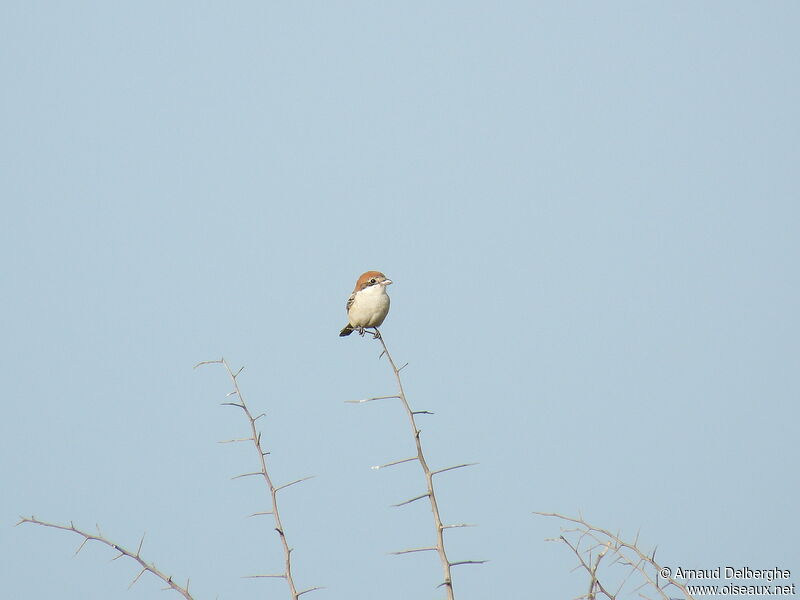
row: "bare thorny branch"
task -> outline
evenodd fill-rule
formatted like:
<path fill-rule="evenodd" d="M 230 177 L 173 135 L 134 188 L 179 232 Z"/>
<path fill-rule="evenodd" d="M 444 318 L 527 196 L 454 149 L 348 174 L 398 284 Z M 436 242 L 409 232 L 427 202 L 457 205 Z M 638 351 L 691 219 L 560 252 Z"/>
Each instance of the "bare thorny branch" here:
<path fill-rule="evenodd" d="M 272 515 L 284 550 L 284 573 L 270 575 L 252 575 L 247 577 L 256 578 L 281 578 L 286 580 L 293 600 L 297 600 L 302 595 L 321 588 L 315 587 L 298 591 L 293 579 L 291 557 L 292 549 L 288 543 L 278 509 L 277 492 L 310 478 L 299 479 L 279 486 L 274 485 L 268 473 L 265 457 L 268 453 L 263 450 L 261 435 L 256 426 L 256 421 L 263 415 L 253 416 L 246 403 L 239 388 L 237 379 L 242 369 L 234 373 L 224 358 L 218 360 L 200 362 L 195 367 L 210 364 L 220 364 L 224 366 L 233 384 L 234 389 L 227 397 L 235 397 L 236 401 L 226 402 L 222 404 L 239 407 L 247 417 L 250 427 L 250 437 L 228 440 L 222 443 L 245 442 L 250 441 L 258 454 L 261 469 L 257 472 L 244 474 L 234 477 L 261 476 L 267 485 L 271 500 L 271 506 L 268 510 L 254 513 L 249 516 Z M 171 589 L 179 593 L 187 600 L 194 600 L 189 591 L 188 579 L 185 587 L 178 584 L 170 577 L 157 568 L 154 562 L 146 562 L 140 555 L 144 539 L 143 535 L 135 553 L 103 536 L 99 529 L 96 535 L 77 528 L 71 523 L 67 526 L 44 521 L 31 517 L 21 517 L 17 524 L 28 523 L 72 532 L 85 538 L 77 549 L 76 554 L 83 548 L 88 541 L 97 541 L 114 549 L 119 553 L 114 560 L 124 556 L 134 560 L 141 566 L 141 570 L 130 584 L 136 583 L 144 573 L 148 572 L 159 578 L 168 586 L 163 589 Z"/>
<path fill-rule="evenodd" d="M 642 551 L 638 545 L 638 534 L 632 542 L 623 540 L 619 535 L 590 524 L 581 517 L 575 518 L 555 513 L 534 512 L 534 514 L 556 518 L 576 525 L 574 527 L 562 528 L 562 536 L 547 540 L 564 543 L 574 553 L 579 562 L 577 568 L 583 569 L 589 577 L 589 586 L 588 593 L 578 597 L 590 600 L 596 600 L 598 593 L 610 600 L 615 600 L 631 577 L 636 573 L 644 580 L 635 590 L 641 598 L 650 599 L 642 590 L 655 591 L 662 600 L 673 600 L 666 592 L 672 588 L 681 592 L 686 600 L 694 600 L 687 590 L 685 586 L 671 577 L 664 578 L 662 568 L 655 558 L 655 550 L 649 554 Z M 609 589 L 601 583 L 599 572 L 601 561 L 607 557 L 612 559 L 608 566 L 619 564 L 630 569 L 623 578 L 615 590 Z"/>
<path fill-rule="evenodd" d="M 443 573 L 443 580 L 439 587 L 444 587 L 446 591 L 448 600 L 454 600 L 451 567 L 469 564 L 481 564 L 487 561 L 479 560 L 469 560 L 452 562 L 448 559 L 445 548 L 444 530 L 449 528 L 470 526 L 466 524 L 452 525 L 444 525 L 441 519 L 438 503 L 436 498 L 433 477 L 438 474 L 464 467 L 471 466 L 477 463 L 462 464 L 433 471 L 429 467 L 424 455 L 420 436 L 421 432 L 416 423 L 415 416 L 421 414 L 433 414 L 428 411 L 412 411 L 407 400 L 401 379 L 400 372 L 406 365 L 398 368 L 392 357 L 380 332 L 375 328 L 375 339 L 379 340 L 383 349 L 381 354 L 386 356 L 394 374 L 398 389 L 398 395 L 382 396 L 348 402 L 357 403 L 363 403 L 377 400 L 400 399 L 408 417 L 417 452 L 416 456 L 395 461 L 386 464 L 373 467 L 373 469 L 379 469 L 415 460 L 420 464 L 426 480 L 426 489 L 425 493 L 399 503 L 393 506 L 403 506 L 427 497 L 430 503 L 436 531 L 436 546 L 408 549 L 391 553 L 396 555 L 420 552 L 435 551 L 439 557 Z"/>
<path fill-rule="evenodd" d="M 275 529 L 279 536 L 283 550 L 284 558 L 284 572 L 277 574 L 262 574 L 246 576 L 250 578 L 280 578 L 285 579 L 289 587 L 292 600 L 297 600 L 302 595 L 322 588 L 312 587 L 298 592 L 292 573 L 292 549 L 289 545 L 280 515 L 277 496 L 278 492 L 288 487 L 311 478 L 306 477 L 278 486 L 274 484 L 269 474 L 265 458 L 269 453 L 264 451 L 261 440 L 261 434 L 257 428 L 256 421 L 264 414 L 253 416 L 242 395 L 237 380 L 244 367 L 234 373 L 225 359 L 203 361 L 194 367 L 210 364 L 220 364 L 224 366 L 233 384 L 233 391 L 229 393 L 227 397 L 233 397 L 237 400 L 223 403 L 223 405 L 238 407 L 243 411 L 249 422 L 251 433 L 249 437 L 231 440 L 227 440 L 222 443 L 251 441 L 259 459 L 260 470 L 253 473 L 248 473 L 236 476 L 235 478 L 254 476 L 262 477 L 268 489 L 271 500 L 271 506 L 268 510 L 254 513 L 249 516 L 272 515 L 274 520 Z"/>
<path fill-rule="evenodd" d="M 72 532 L 84 538 L 83 542 L 78 547 L 75 554 L 79 553 L 88 541 L 97 541 L 114 549 L 119 553 L 113 560 L 120 558 L 124 556 L 134 560 L 140 565 L 141 569 L 128 587 L 132 587 L 144 573 L 148 572 L 160 579 L 166 584 L 165 590 L 171 589 L 179 593 L 187 600 L 194 600 L 189 591 L 189 583 L 188 579 L 185 587 L 178 584 L 170 577 L 157 568 L 154 562 L 148 562 L 140 556 L 144 540 L 143 535 L 135 552 L 128 549 L 108 539 L 100 531 L 98 526 L 97 536 L 77 528 L 71 522 L 69 526 L 42 521 L 32 516 L 30 517 L 21 517 L 17 524 L 29 523 Z"/>

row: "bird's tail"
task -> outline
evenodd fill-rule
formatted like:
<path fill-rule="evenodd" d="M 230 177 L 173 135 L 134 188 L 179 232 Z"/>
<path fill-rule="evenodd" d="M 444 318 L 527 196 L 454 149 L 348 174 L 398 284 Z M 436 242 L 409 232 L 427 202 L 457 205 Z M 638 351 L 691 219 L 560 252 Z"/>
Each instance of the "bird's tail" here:
<path fill-rule="evenodd" d="M 342 337 L 350 335 L 354 330 L 354 328 L 349 324 L 343 328 L 338 336 Z"/>

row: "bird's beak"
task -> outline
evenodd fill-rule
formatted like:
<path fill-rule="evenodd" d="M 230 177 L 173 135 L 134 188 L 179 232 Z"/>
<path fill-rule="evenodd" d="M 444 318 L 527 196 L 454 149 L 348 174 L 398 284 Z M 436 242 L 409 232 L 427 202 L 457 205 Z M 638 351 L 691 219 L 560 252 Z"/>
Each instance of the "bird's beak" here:
<path fill-rule="evenodd" d="M 393 283 L 392 280 L 388 279 L 385 279 L 382 283 L 381 281 L 381 285 L 386 286 L 387 286 Z"/>

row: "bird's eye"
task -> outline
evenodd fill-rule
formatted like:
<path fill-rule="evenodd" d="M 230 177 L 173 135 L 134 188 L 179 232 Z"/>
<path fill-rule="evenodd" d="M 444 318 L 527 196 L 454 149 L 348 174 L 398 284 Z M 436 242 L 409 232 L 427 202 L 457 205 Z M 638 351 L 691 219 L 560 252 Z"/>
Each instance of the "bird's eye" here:
<path fill-rule="evenodd" d="M 371 284 L 375 284 L 376 283 L 376 279 L 375 278 L 371 278 L 369 283 Z"/>

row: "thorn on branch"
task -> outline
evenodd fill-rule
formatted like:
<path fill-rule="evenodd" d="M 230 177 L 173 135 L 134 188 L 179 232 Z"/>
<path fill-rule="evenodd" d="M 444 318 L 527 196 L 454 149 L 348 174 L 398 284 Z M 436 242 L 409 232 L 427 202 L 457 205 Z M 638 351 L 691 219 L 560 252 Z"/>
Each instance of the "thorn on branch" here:
<path fill-rule="evenodd" d="M 260 472 L 254 472 L 242 474 L 235 476 L 231 478 L 233 480 L 246 477 L 259 475 L 263 475 L 263 472 L 259 471 Z"/>
<path fill-rule="evenodd" d="M 397 395 L 390 395 L 386 396 L 373 397 L 364 399 L 356 400 L 346 400 L 343 402 L 347 403 L 360 404 L 378 400 L 391 399 L 400 399 L 401 397 Z"/>
<path fill-rule="evenodd" d="M 82 550 L 85 545 L 89 540 L 88 536 L 87 538 L 84 539 L 76 550 L 74 554 L 74 555 L 78 555 L 78 553 Z"/>
<path fill-rule="evenodd" d="M 309 476 L 302 478 L 283 485 L 276 487 L 274 491 L 276 492 L 301 482 L 306 481 L 313 478 L 315 476 Z"/>
<path fill-rule="evenodd" d="M 143 574 L 148 570 L 144 567 L 131 582 L 128 587 L 128 589 L 131 589 L 136 582 L 138 581 L 142 574 Z"/>
<path fill-rule="evenodd" d="M 398 504 L 394 504 L 391 506 L 395 507 L 398 507 L 403 506 L 409 504 L 426 497 L 429 497 L 430 494 L 431 493 L 427 492 L 418 496 L 402 502 Z"/>
<path fill-rule="evenodd" d="M 435 475 L 443 473 L 449 471 L 461 468 L 477 465 L 479 463 L 465 463 L 458 465 L 449 467 L 437 470 L 432 472 L 431 475 Z"/>
<path fill-rule="evenodd" d="M 407 462 L 418 460 L 418 456 L 414 456 L 409 458 L 403 459 L 380 465 L 371 466 L 370 469 L 377 470 L 388 467 L 393 466 Z"/>
<path fill-rule="evenodd" d="M 218 360 L 210 360 L 198 362 L 195 366 L 194 364 L 193 370 L 201 366 L 212 364 L 222 364 L 224 360 L 224 358 L 222 358 Z"/>
<path fill-rule="evenodd" d="M 453 562 L 449 563 L 451 567 L 455 566 L 466 565 L 473 565 L 484 564 L 490 561 L 487 560 L 466 560 L 462 561 Z"/>
<path fill-rule="evenodd" d="M 405 549 L 405 550 L 390 552 L 389 554 L 395 555 L 399 555 L 411 553 L 430 551 L 436 551 L 439 549 L 436 547 L 422 547 L 424 548 Z"/>
<path fill-rule="evenodd" d="M 296 595 L 298 598 L 303 595 L 307 593 L 322 589 L 324 589 L 325 588 L 321 586 L 317 586 L 315 587 L 309 588 L 300 592 Z"/>

